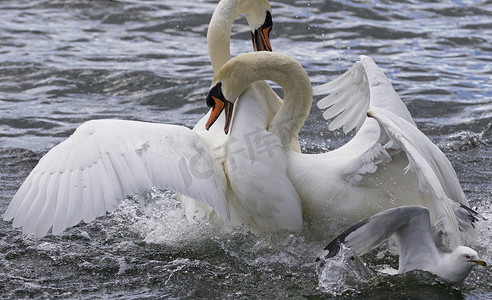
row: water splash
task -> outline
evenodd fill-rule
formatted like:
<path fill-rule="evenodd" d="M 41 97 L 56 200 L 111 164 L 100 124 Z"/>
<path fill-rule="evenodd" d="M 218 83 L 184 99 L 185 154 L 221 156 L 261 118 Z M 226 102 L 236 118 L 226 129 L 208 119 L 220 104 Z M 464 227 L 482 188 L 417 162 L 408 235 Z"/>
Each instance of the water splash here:
<path fill-rule="evenodd" d="M 316 266 L 319 282 L 318 288 L 322 291 L 333 296 L 338 296 L 348 292 L 356 292 L 361 284 L 375 278 L 374 272 L 367 267 L 364 261 L 347 248 L 342 245 L 342 249 L 335 257 L 327 259 L 320 258 Z"/>

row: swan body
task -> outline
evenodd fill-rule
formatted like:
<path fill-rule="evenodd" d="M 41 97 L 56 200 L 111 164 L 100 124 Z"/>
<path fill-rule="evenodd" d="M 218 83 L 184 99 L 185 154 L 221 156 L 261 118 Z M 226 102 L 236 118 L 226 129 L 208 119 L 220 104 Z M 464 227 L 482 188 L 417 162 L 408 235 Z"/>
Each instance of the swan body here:
<path fill-rule="evenodd" d="M 315 216 L 322 206 L 327 212 L 334 208 L 343 214 L 351 212 L 352 217 L 365 218 L 387 208 L 403 205 L 422 205 L 430 209 L 432 224 L 446 232 L 449 244 L 455 247 L 461 244 L 459 230 L 469 227 L 468 219 L 458 217 L 468 203 L 459 183 L 457 176 L 450 162 L 438 147 L 419 131 L 403 103 L 384 74 L 369 57 L 362 56 L 351 69 L 334 81 L 314 88 L 317 94 L 332 93 L 318 102 L 319 107 L 326 110 L 323 115 L 328 118 L 338 115 L 330 124 L 332 130 L 342 126 L 346 132 L 355 127 L 360 127 L 354 138 L 345 145 L 334 151 L 326 153 L 302 156 L 292 155 L 292 177 L 302 199 L 307 203 L 306 212 L 319 225 L 321 216 Z M 339 171 L 321 175 L 320 165 L 328 167 L 332 165 Z M 331 183 L 330 188 L 321 188 L 314 178 L 322 178 Z M 307 173 L 302 171 L 311 166 L 318 168 L 318 172 Z M 300 180 L 312 183 L 308 185 L 296 184 Z M 313 193 L 314 189 L 325 193 Z M 303 163 L 303 169 L 298 165 Z"/>
<path fill-rule="evenodd" d="M 223 114 L 219 115 L 214 127 L 207 127 L 207 122 L 211 117 L 212 109 L 192 129 L 209 145 L 217 159 L 224 165 L 230 184 L 228 195 L 232 215 L 229 224 L 234 225 L 245 224 L 252 232 L 269 231 L 276 231 L 281 229 L 296 230 L 302 226 L 302 217 L 300 209 L 300 200 L 294 188 L 283 171 L 279 176 L 273 175 L 284 160 L 282 152 L 274 148 L 256 150 L 256 141 L 274 141 L 277 137 L 264 130 L 280 108 L 282 101 L 265 81 L 258 81 L 245 88 L 236 101 L 233 130 L 226 136 L 223 129 L 228 122 Z M 231 27 L 234 20 L 244 13 L 250 25 L 255 50 L 271 51 L 268 35 L 271 28 L 271 8 L 267 1 L 230 0 L 220 2 L 213 14 L 207 34 L 210 58 L 215 73 L 231 58 L 229 47 Z M 211 207 L 184 195 L 178 195 L 188 220 L 210 220 L 218 224 L 223 223 Z M 297 139 L 291 143 L 291 149 L 298 152 L 301 150 Z M 278 190 L 271 190 L 272 183 L 278 186 Z M 261 178 L 272 178 L 269 182 Z"/>
<path fill-rule="evenodd" d="M 277 53 L 249 53 L 238 56 L 226 63 L 214 78 L 210 95 L 222 93 L 225 101 L 233 101 L 252 82 L 265 79 L 277 82 L 284 90 L 285 97 L 282 106 L 269 124 L 267 130 L 279 138 L 287 161 L 287 176 L 295 188 L 301 200 L 304 220 L 311 229 L 320 232 L 350 223 L 372 215 L 385 209 L 402 205 L 422 205 L 430 210 L 433 226 L 446 232 L 449 244 L 455 246 L 460 244 L 460 230 L 469 227 L 472 212 L 466 208 L 468 204 L 452 166 L 444 155 L 415 125 L 408 111 L 384 74 L 369 57 L 363 57 L 345 74 L 333 82 L 316 88 L 317 93 L 333 92 L 330 96 L 320 101 L 319 106 L 328 109 L 324 116 L 331 117 L 339 115 L 332 123 L 332 129 L 343 127 L 349 130 L 355 127 L 359 128 L 353 139 L 337 150 L 319 154 L 303 154 L 290 150 L 289 146 L 293 140 L 297 140 L 297 133 L 302 126 L 310 110 L 312 98 L 312 89 L 307 75 L 299 63 L 285 55 Z"/>

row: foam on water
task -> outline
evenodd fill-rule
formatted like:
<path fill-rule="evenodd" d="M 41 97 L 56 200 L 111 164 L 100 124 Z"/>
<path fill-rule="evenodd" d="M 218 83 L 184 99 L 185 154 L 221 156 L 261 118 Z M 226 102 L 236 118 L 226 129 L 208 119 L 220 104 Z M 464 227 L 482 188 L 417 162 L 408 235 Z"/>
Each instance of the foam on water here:
<path fill-rule="evenodd" d="M 357 291 L 360 285 L 374 278 L 375 275 L 360 258 L 348 249 L 342 246 L 342 248 L 338 254 L 332 259 L 326 259 L 321 258 L 316 267 L 317 272 L 319 279 L 319 289 L 333 296 L 338 296 L 348 292 L 353 292 Z"/>

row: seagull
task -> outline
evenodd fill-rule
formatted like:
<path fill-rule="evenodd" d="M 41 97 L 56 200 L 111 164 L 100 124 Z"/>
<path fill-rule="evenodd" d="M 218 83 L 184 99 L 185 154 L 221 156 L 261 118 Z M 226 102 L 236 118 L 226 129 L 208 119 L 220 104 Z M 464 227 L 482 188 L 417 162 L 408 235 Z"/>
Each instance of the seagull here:
<path fill-rule="evenodd" d="M 456 283 L 465 279 L 475 265 L 481 265 L 487 268 L 487 263 L 479 257 L 476 251 L 466 246 L 458 246 L 452 250 L 445 246 L 442 241 L 443 232 L 431 229 L 429 209 L 421 206 L 402 206 L 383 211 L 349 228 L 328 244 L 316 260 L 318 270 L 326 266 L 326 260 L 336 257 L 343 245 L 358 255 L 366 253 L 381 242 L 395 234 L 399 248 L 399 274 L 414 270 L 422 270 L 430 272 L 450 283 Z"/>

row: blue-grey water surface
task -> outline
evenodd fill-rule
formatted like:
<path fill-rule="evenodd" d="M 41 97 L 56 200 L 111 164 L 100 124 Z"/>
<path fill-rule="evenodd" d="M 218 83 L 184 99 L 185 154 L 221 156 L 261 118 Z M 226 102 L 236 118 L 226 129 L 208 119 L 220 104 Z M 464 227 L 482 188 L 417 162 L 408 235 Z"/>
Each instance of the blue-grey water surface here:
<path fill-rule="evenodd" d="M 0 213 L 4 212 L 13 195 L 43 154 L 68 136 L 84 121 L 101 118 L 115 118 L 176 124 L 192 127 L 207 110 L 204 99 L 213 76 L 206 45 L 206 29 L 217 1 L 195 0 L 128 0 L 114 1 L 13 0 L 0 2 Z M 254 236 L 241 229 L 215 228 L 207 224 L 188 224 L 173 193 L 155 190 L 124 201 L 117 211 L 88 224 L 81 224 L 57 236 L 48 236 L 40 240 L 24 236 L 8 222 L 0 221 L 0 298 L 152 299 L 157 298 L 183 299 L 194 298 L 239 299 L 330 298 L 319 286 L 313 258 L 337 232 L 327 232 L 323 241 L 305 234 L 268 234 Z M 274 28 L 272 34 L 272 48 L 298 59 L 310 75 L 313 84 L 327 82 L 343 72 L 362 54 L 371 56 L 389 77 L 421 129 L 444 151 L 455 168 L 471 205 L 489 219 L 480 223 L 469 243 L 488 261 L 492 261 L 492 35 L 492 3 L 488 1 L 368 1 L 333 1 L 272 1 Z M 379 275 L 365 282 L 355 283 L 341 297 L 367 299 L 492 299 L 491 270 L 477 267 L 463 283 L 450 286 L 423 272 L 393 276 Z M 330 133 L 319 111 L 314 105 L 311 114 L 299 136 L 305 152 L 319 152 L 338 147 L 348 140 L 341 132 Z M 234 23 L 231 44 L 233 55 L 252 50 L 249 29 L 244 19 Z M 369 267 L 386 264 L 395 267 L 398 260 L 392 255 L 375 252 L 364 258 Z"/>

